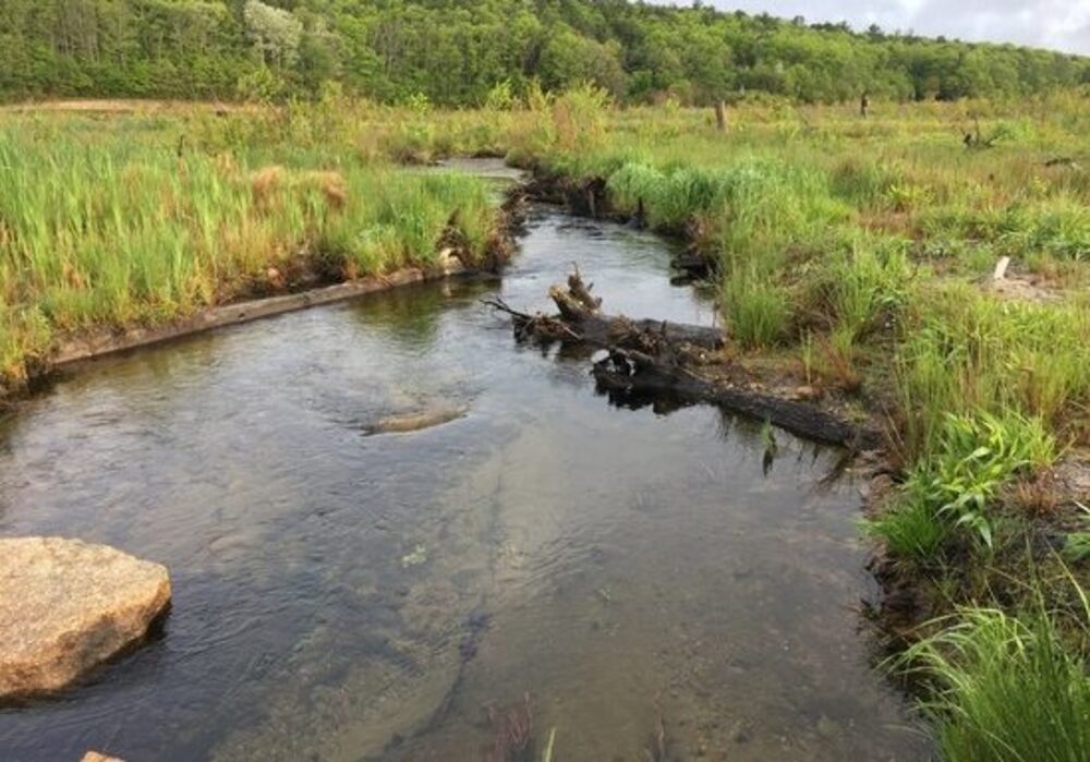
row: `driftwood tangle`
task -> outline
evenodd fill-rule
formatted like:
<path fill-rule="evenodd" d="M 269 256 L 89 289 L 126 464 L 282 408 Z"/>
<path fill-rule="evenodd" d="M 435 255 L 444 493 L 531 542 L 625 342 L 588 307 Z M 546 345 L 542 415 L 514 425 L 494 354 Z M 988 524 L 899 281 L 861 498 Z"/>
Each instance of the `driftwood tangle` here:
<path fill-rule="evenodd" d="M 706 378 L 698 370 L 717 360 L 711 355 L 724 347 L 726 339 L 720 329 L 646 319 L 635 320 L 622 316 L 607 316 L 600 311 L 601 299 L 591 295 L 593 284 L 585 284 L 577 268 L 568 278 L 567 287 L 553 286 L 548 293 L 558 309 L 558 315 L 532 315 L 514 310 L 500 300 L 489 300 L 490 305 L 512 316 L 516 338 L 522 341 L 575 343 L 609 351 L 606 357 L 593 364 L 593 373 L 600 389 L 615 397 L 635 400 L 662 397 L 685 403 L 706 403 L 718 405 L 728 411 L 771 423 L 805 439 L 859 449 L 872 449 L 881 445 L 879 433 L 850 424 L 814 405 Z"/>

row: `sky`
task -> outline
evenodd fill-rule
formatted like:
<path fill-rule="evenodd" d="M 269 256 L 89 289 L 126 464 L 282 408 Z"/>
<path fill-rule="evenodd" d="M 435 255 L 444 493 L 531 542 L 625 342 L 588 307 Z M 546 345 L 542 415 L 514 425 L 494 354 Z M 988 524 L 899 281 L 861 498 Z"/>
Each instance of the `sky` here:
<path fill-rule="evenodd" d="M 940 35 L 972 41 L 1008 42 L 1090 55 L 1090 0 L 826 0 L 822 3 L 811 0 L 704 0 L 704 4 L 724 10 L 741 10 L 787 18 L 802 16 L 810 23 L 847 21 L 854 29 L 863 30 L 875 22 L 886 31 L 914 32 L 919 35 L 934 37 Z M 690 3 L 679 0 L 673 4 L 686 5 Z"/>

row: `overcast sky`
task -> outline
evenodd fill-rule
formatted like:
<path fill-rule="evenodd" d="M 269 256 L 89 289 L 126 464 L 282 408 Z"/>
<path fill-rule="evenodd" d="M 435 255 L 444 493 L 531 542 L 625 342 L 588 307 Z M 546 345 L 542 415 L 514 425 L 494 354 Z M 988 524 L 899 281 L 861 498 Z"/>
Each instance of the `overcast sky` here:
<path fill-rule="evenodd" d="M 810 0 L 704 0 L 709 4 L 725 10 L 742 10 L 752 13 L 766 12 L 772 15 L 787 18 L 802 16 L 809 22 L 846 21 L 855 29 L 862 31 L 874 22 L 887 31 L 912 31 L 920 35 L 959 38 L 964 40 L 1010 42 L 1090 55 L 1090 0 L 827 0 L 821 3 Z M 681 1 L 669 4 L 689 5 Z"/>

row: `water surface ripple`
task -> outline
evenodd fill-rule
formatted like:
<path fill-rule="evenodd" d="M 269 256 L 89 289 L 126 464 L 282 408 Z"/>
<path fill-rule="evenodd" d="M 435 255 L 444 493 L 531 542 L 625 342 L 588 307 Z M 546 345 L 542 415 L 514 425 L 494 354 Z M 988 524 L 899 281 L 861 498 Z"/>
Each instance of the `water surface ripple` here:
<path fill-rule="evenodd" d="M 495 748 L 494 718 L 529 698 L 537 754 L 555 728 L 554 760 L 924 760 L 928 749 L 899 701 L 869 669 L 855 607 L 869 587 L 855 525 L 859 503 L 851 485 L 817 486 L 836 457 L 780 434 L 780 458 L 765 478 L 755 429 L 706 407 L 661 414 L 613 409 L 594 391 L 586 360 L 513 345 L 508 324 L 478 301 L 497 292 L 516 308 L 545 309 L 545 290 L 576 260 L 613 312 L 705 323 L 715 319 L 710 303 L 689 289 L 669 287 L 665 244 L 645 234 L 539 211 L 520 255 L 500 284 L 458 283 L 409 288 L 347 304 L 293 314 L 93 364 L 0 425 L 0 534 L 61 534 L 107 543 L 170 566 L 176 598 L 163 632 L 153 643 L 54 701 L 0 711 L 0 759 L 23 762 L 76 760 L 91 747 L 137 762 L 211 760 L 481 760 Z M 467 415 L 416 434 L 365 435 L 383 417 L 454 407 Z"/>

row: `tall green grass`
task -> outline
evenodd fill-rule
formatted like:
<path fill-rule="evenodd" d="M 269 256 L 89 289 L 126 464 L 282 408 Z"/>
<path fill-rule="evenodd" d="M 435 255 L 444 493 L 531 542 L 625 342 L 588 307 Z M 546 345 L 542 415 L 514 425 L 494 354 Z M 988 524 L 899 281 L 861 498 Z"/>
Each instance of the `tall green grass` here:
<path fill-rule="evenodd" d="M 1039 418 L 1062 436 L 1085 437 L 1086 421 L 1079 413 L 1090 400 L 1090 314 L 1077 301 L 1054 304 L 997 300 L 968 285 L 946 285 L 925 294 L 915 308 L 919 314 L 898 351 L 897 386 L 906 425 L 906 443 L 911 454 L 926 457 L 933 449 L 947 413 L 1001 412 L 1008 409 Z"/>
<path fill-rule="evenodd" d="M 769 348 L 781 343 L 788 335 L 791 316 L 790 298 L 784 288 L 768 277 L 755 265 L 737 269 L 724 282 L 721 302 L 723 311 L 727 319 L 727 329 L 732 341 L 747 349 Z"/>
<path fill-rule="evenodd" d="M 849 244 L 829 252 L 814 266 L 806 281 L 806 308 L 812 311 L 813 320 L 824 322 L 819 328 L 844 330 L 856 342 L 878 334 L 890 332 L 903 323 L 903 315 L 919 297 L 916 287 L 921 278 L 909 258 L 907 247 L 903 241 L 889 241 L 863 236 Z"/>
<path fill-rule="evenodd" d="M 253 165 L 233 154 L 183 150 L 179 157 L 172 148 L 127 139 L 121 132 L 111 140 L 96 136 L 85 141 L 76 129 L 39 131 L 33 124 L 0 124 L 0 377 L 19 378 L 26 356 L 46 356 L 57 337 L 96 327 L 159 323 L 207 306 L 323 281 L 336 281 L 386 272 L 406 265 L 434 265 L 439 240 L 452 221 L 470 257 L 482 257 L 497 217 L 485 183 L 466 176 L 407 174 L 380 164 L 364 164 L 350 158 L 331 164 L 292 146 L 280 146 L 281 165 Z"/>
<path fill-rule="evenodd" d="M 722 307 L 731 334 L 746 348 L 770 347 L 782 342 L 790 334 L 794 309 L 792 292 L 786 288 L 780 273 L 788 259 L 802 251 L 811 252 L 828 240 L 825 231 L 848 217 L 848 209 L 832 196 L 828 179 L 814 168 L 794 166 L 770 156 L 747 153 L 718 168 L 700 168 L 682 163 L 657 167 L 643 162 L 626 162 L 608 177 L 608 188 L 617 207 L 630 213 L 642 207 L 652 228 L 674 232 L 697 231 L 694 245 L 718 249 L 724 275 Z"/>
<path fill-rule="evenodd" d="M 938 623 L 941 631 L 911 647 L 897 662 L 901 668 L 930 682 L 935 690 L 923 706 L 935 723 L 941 756 L 947 762 L 1080 762 L 1090 758 L 1090 681 L 1085 660 L 1065 646 L 1052 615 L 1042 609 L 1016 617 L 994 607 L 962 610 L 953 619 Z M 1086 628 L 1085 610 L 1079 627 Z"/>

